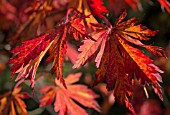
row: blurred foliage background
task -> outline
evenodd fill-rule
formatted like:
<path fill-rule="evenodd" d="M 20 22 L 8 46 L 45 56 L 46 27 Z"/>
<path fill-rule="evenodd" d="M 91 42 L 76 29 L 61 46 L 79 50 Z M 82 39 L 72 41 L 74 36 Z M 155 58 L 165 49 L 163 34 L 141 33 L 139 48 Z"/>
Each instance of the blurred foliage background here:
<path fill-rule="evenodd" d="M 66 11 L 67 5 L 66 0 L 60 0 L 54 3 L 55 10 L 47 14 L 48 10 L 44 11 L 36 11 L 39 12 L 34 21 L 29 18 L 34 15 L 27 5 L 32 3 L 28 0 L 23 1 L 21 0 L 9 0 L 8 4 L 3 3 L 7 0 L 0 0 L 0 95 L 12 89 L 15 85 L 15 81 L 10 82 L 10 66 L 7 62 L 12 55 L 10 52 L 10 50 L 18 45 L 22 42 L 26 40 L 35 38 L 38 35 L 45 32 L 49 29 L 55 27 L 56 22 L 64 16 Z M 139 18 L 141 24 L 144 25 L 153 30 L 159 30 L 159 33 L 148 42 L 145 43 L 148 44 L 157 45 L 163 47 L 167 52 L 167 59 L 160 57 L 156 57 L 147 52 L 146 53 L 154 60 L 155 64 L 159 66 L 164 72 L 162 75 L 163 79 L 163 95 L 164 99 L 162 103 L 154 93 L 150 87 L 146 87 L 149 96 L 148 100 L 146 97 L 146 93 L 143 88 L 139 87 L 134 87 L 135 91 L 135 95 L 133 99 L 133 103 L 135 107 L 135 109 L 139 115 L 168 115 L 170 112 L 170 13 L 162 10 L 159 3 L 153 0 L 153 5 L 149 4 L 142 0 L 141 3 L 142 9 L 135 11 L 126 4 L 117 4 L 117 6 L 110 4 L 105 0 L 105 4 L 110 12 L 108 15 L 109 20 L 113 23 L 123 9 L 127 8 L 128 12 L 127 20 L 128 18 L 135 17 Z M 66 59 L 63 70 L 65 76 L 69 74 L 69 73 L 82 72 L 83 74 L 79 83 L 87 85 L 91 88 L 101 96 L 97 100 L 102 108 L 102 113 L 99 113 L 91 109 L 86 109 L 89 114 L 96 115 L 100 114 L 107 115 L 117 114 L 121 115 L 130 114 L 130 113 L 125 107 L 120 105 L 115 101 L 113 96 L 111 92 L 107 92 L 104 85 L 106 84 L 102 83 L 93 88 L 92 86 L 94 79 L 94 74 L 96 70 L 94 63 L 90 63 L 82 68 L 73 70 L 72 67 L 73 64 L 67 59 Z M 39 78 L 35 85 L 35 93 L 33 98 L 25 100 L 27 105 L 27 109 L 30 115 L 52 115 L 56 114 L 53 109 L 53 106 L 43 107 L 39 108 L 39 97 L 41 96 L 38 91 L 41 86 L 50 81 L 47 79 L 40 76 L 46 76 L 46 71 L 48 71 L 51 65 L 45 65 L 45 61 L 46 60 L 42 61 L 37 73 L 37 78 Z M 27 82 L 22 85 L 24 91 L 27 91 L 30 95 L 32 92 Z M 32 20 L 29 23 L 28 20 Z M 26 13 L 23 11 L 27 10 Z"/>

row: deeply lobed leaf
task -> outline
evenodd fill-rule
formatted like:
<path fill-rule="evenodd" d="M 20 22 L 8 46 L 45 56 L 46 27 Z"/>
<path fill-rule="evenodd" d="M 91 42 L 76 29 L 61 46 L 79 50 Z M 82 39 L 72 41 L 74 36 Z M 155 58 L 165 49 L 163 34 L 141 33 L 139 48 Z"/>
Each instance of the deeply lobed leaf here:
<path fill-rule="evenodd" d="M 18 82 L 17 86 L 24 82 L 25 80 L 29 80 L 31 83 L 31 87 L 33 90 L 34 86 L 34 81 L 37 69 L 41 61 L 45 54 L 49 51 L 50 56 L 48 57 L 46 62 L 49 63 L 53 60 L 51 71 L 52 73 L 56 73 L 56 77 L 65 85 L 65 83 L 63 77 L 62 68 L 67 48 L 66 43 L 67 34 L 72 35 L 76 39 L 74 40 L 79 40 L 80 37 L 84 37 L 92 39 L 91 37 L 87 35 L 84 25 L 83 20 L 88 17 L 86 16 L 85 16 L 81 13 L 78 11 L 74 9 L 69 9 L 66 16 L 66 21 L 62 21 L 57 25 L 55 30 L 32 40 L 28 40 L 28 41 L 22 43 L 22 45 L 16 48 L 11 51 L 14 55 L 14 57 L 9 60 L 9 64 L 12 64 L 11 71 L 11 79 L 12 79 L 14 75 L 18 73 L 18 74 L 15 81 L 19 81 Z"/>
<path fill-rule="evenodd" d="M 123 21 L 127 14 L 124 11 L 121 16 L 117 19 L 114 26 L 109 27 L 101 25 L 100 27 L 104 27 L 102 31 L 96 34 L 92 35 L 96 42 L 88 40 L 84 40 L 82 45 L 79 49 L 81 52 L 78 57 L 76 64 L 72 67 L 78 67 L 86 62 L 88 58 L 94 55 L 101 44 L 100 50 L 95 60 L 97 62 L 95 66 L 99 67 L 95 74 L 96 78 L 93 85 L 95 85 L 104 80 L 106 80 L 108 90 L 114 90 L 114 94 L 116 99 L 121 103 L 125 103 L 126 105 L 133 114 L 135 114 L 133 107 L 130 102 L 130 100 L 133 95 L 133 91 L 132 87 L 133 87 L 132 81 L 135 77 L 139 80 L 141 84 L 152 83 L 155 92 L 162 100 L 162 94 L 161 87 L 158 83 L 163 81 L 159 73 L 163 73 L 158 67 L 154 65 L 152 60 L 141 51 L 131 45 L 134 45 L 146 48 L 147 50 L 156 55 L 165 56 L 165 53 L 162 48 L 155 46 L 147 45 L 143 44 L 140 40 L 150 40 L 149 36 L 154 36 L 158 31 L 153 31 L 141 25 L 135 25 L 137 21 L 135 18 L 130 19 L 126 21 Z"/>
<path fill-rule="evenodd" d="M 86 115 L 87 113 L 84 109 L 77 105 L 74 101 L 76 101 L 82 105 L 86 107 L 96 109 L 94 110 L 100 111 L 99 106 L 95 100 L 93 100 L 99 96 L 94 93 L 94 92 L 83 85 L 72 85 L 80 79 L 81 73 L 77 73 L 75 74 L 71 74 L 66 77 L 65 82 L 67 86 L 67 89 L 65 89 L 61 83 L 56 79 L 56 86 L 46 86 L 42 87 L 40 91 L 42 93 L 46 93 L 40 99 L 40 106 L 46 106 L 50 104 L 54 101 L 54 109 L 57 113 L 58 111 L 60 115 L 64 115 L 69 113 L 72 115 L 76 114 L 77 115 L 85 114 Z"/>

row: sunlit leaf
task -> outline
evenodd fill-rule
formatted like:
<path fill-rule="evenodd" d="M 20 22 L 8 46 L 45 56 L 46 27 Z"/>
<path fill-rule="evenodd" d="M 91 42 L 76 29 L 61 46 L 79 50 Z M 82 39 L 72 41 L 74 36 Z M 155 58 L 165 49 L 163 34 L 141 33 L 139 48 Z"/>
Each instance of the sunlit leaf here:
<path fill-rule="evenodd" d="M 49 50 L 49 57 L 48 57 L 46 62 L 49 63 L 53 60 L 51 71 L 52 73 L 56 73 L 56 77 L 65 85 L 63 77 L 62 67 L 63 65 L 64 59 L 67 49 L 66 43 L 67 39 L 67 34 L 69 34 L 69 37 L 73 36 L 75 40 L 79 40 L 81 38 L 88 38 L 92 39 L 86 32 L 83 22 L 83 20 L 88 17 L 84 15 L 78 11 L 74 9 L 69 9 L 67 13 L 66 20 L 62 20 L 56 27 L 56 28 L 48 33 L 34 39 L 23 42 L 22 45 L 16 48 L 11 51 L 14 55 L 9 61 L 9 64 L 12 64 L 11 71 L 11 79 L 12 79 L 14 75 L 18 73 L 18 74 L 15 81 L 18 81 L 17 87 L 19 85 L 26 80 L 29 80 L 31 83 L 31 87 L 33 90 L 34 86 L 34 81 L 37 69 L 42 59 Z"/>
<path fill-rule="evenodd" d="M 97 41 L 84 40 L 82 45 L 79 49 L 81 52 L 78 57 L 76 64 L 72 67 L 79 67 L 81 64 L 84 65 L 88 58 L 94 56 L 101 43 L 101 47 L 97 56 L 95 60 L 97 62 L 95 66 L 99 67 L 95 74 L 96 78 L 94 85 L 95 85 L 104 80 L 106 80 L 107 86 L 106 86 L 108 90 L 114 90 L 115 99 L 119 101 L 120 103 L 124 103 L 134 115 L 135 113 L 133 107 L 130 102 L 130 99 L 132 99 L 133 93 L 133 86 L 132 81 L 135 77 L 139 80 L 141 84 L 152 83 L 155 92 L 162 100 L 162 92 L 161 87 L 159 83 L 163 81 L 159 73 L 163 73 L 158 67 L 153 64 L 153 61 L 140 50 L 132 46 L 139 46 L 145 48 L 152 53 L 159 56 L 166 56 L 165 53 L 161 47 L 146 45 L 141 42 L 141 40 L 149 40 L 150 36 L 154 36 L 158 31 L 153 31 L 144 26 L 140 25 L 136 25 L 137 19 L 133 18 L 126 21 L 123 21 L 127 14 L 124 11 L 121 16 L 117 19 L 114 26 L 107 27 L 107 26 L 103 27 L 103 30 L 94 35 L 92 34 L 93 38 Z"/>

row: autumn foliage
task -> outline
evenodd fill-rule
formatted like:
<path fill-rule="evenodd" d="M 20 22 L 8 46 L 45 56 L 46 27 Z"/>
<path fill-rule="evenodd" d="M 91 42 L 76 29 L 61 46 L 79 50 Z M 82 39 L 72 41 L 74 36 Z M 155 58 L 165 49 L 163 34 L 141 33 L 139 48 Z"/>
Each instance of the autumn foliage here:
<path fill-rule="evenodd" d="M 59 113 L 61 115 L 67 115 L 65 114 L 75 115 L 88 114 L 84 108 L 91 108 L 99 112 L 101 108 L 95 99 L 100 96 L 86 86 L 81 84 L 73 84 L 80 81 L 81 73 L 71 73 L 66 77 L 63 71 L 64 62 L 67 58 L 73 63 L 73 70 L 88 66 L 88 62 L 95 62 L 96 67 L 95 78 L 91 86 L 95 87 L 100 83 L 106 83 L 106 89 L 112 93 L 118 103 L 126 106 L 130 110 L 132 114 L 136 114 L 132 103 L 135 91 L 134 87 L 139 86 L 144 87 L 147 85 L 152 87 L 156 95 L 163 101 L 162 90 L 161 85 L 163 81 L 160 74 L 164 72 L 156 66 L 151 58 L 145 54 L 144 50 L 149 52 L 156 56 L 167 58 L 165 51 L 158 46 L 144 44 L 159 32 L 156 30 L 152 30 L 138 23 L 139 19 L 133 17 L 127 20 L 126 16 L 128 15 L 126 10 L 121 10 L 120 14 L 113 24 L 108 18 L 109 10 L 104 5 L 103 0 L 57 0 L 44 0 L 40 1 L 34 0 L 33 2 L 23 3 L 23 9 L 25 9 L 25 13 L 20 13 L 26 18 L 19 21 L 25 20 L 19 27 L 15 36 L 12 37 L 10 43 L 13 48 L 11 51 L 12 55 L 8 62 L 11 71 L 10 80 L 15 79 L 16 83 L 12 91 L 0 95 L 0 113 L 14 115 L 18 114 L 27 115 L 26 105 L 22 99 L 30 97 L 26 92 L 21 92 L 21 86 L 28 80 L 33 93 L 34 92 L 36 83 L 39 79 L 36 76 L 38 72 L 38 68 L 43 61 L 47 65 L 51 65 L 50 69 L 49 69 L 51 77 L 49 78 L 51 81 L 50 85 L 45 85 L 41 87 L 39 91 L 42 95 L 40 99 L 40 107 L 51 105 L 54 107 L 54 111 Z M 15 24 L 18 24 L 16 15 L 17 11 L 11 12 L 7 7 L 14 8 L 10 2 L 3 2 L 6 0 L 1 0 L 0 11 L 5 14 L 7 19 L 14 21 Z M 109 0 L 109 5 L 124 4 L 129 5 L 135 11 L 142 8 L 140 1 L 136 0 L 121 0 L 122 4 L 117 0 Z M 170 13 L 170 3 L 166 0 L 158 0 L 159 4 Z M 58 19 L 51 19 L 53 27 L 52 29 L 44 20 L 48 17 L 58 15 Z M 31 32 L 35 35 L 33 39 L 26 38 L 30 40 L 22 40 L 23 33 L 29 33 Z M 151 0 L 146 0 L 146 2 L 151 3 Z M 26 4 L 30 7 L 25 8 Z M 36 28 L 33 30 L 28 28 Z M 16 43 L 20 44 L 16 47 Z M 54 73 L 56 77 L 52 77 Z M 23 41 L 21 44 L 18 41 Z M 114 9 L 110 9 L 111 12 Z M 36 29 L 37 33 L 34 32 Z M 118 8 L 115 12 L 119 10 Z"/>
<path fill-rule="evenodd" d="M 10 91 L 0 96 L 0 105 L 1 103 L 0 110 L 0 114 L 9 115 L 16 115 L 18 114 L 27 115 L 28 113 L 26 109 L 26 105 L 22 99 L 26 99 L 30 97 L 27 92 L 20 92 L 21 90 L 21 88 L 19 87 L 16 88 L 15 87 L 13 91 Z"/>
<path fill-rule="evenodd" d="M 87 113 L 84 109 L 78 106 L 73 100 L 74 100 L 86 107 L 92 108 L 96 110 L 96 111 L 100 111 L 100 108 L 96 101 L 94 99 L 98 97 L 98 95 L 97 95 L 89 89 L 88 90 L 87 86 L 81 85 L 80 84 L 74 85 L 73 83 L 77 82 L 80 78 L 81 77 L 81 73 L 75 73 L 77 74 L 72 74 L 68 75 L 65 79 L 65 82 L 67 86 L 67 90 L 56 78 L 55 81 L 56 86 L 45 86 L 40 89 L 41 94 L 42 93 L 46 93 L 40 98 L 40 106 L 46 106 L 52 104 L 52 103 L 55 99 L 54 105 L 54 109 L 57 113 L 58 111 L 60 115 L 64 115 L 68 113 L 73 114 L 81 115 L 82 114 L 86 115 Z"/>

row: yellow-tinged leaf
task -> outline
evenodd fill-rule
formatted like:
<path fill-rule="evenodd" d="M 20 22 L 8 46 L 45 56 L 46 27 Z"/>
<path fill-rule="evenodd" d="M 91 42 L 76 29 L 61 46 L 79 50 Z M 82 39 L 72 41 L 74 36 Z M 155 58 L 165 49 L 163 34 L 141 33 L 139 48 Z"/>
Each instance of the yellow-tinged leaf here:
<path fill-rule="evenodd" d="M 21 91 L 21 87 L 17 87 L 19 88 L 15 88 L 15 90 L 13 90 L 12 95 L 16 95 L 17 94 Z"/>
<path fill-rule="evenodd" d="M 31 97 L 25 92 L 20 92 L 21 90 L 21 88 L 17 87 L 16 86 L 12 92 L 10 91 L 2 95 L 2 97 L 0 96 L 1 97 L 0 100 L 0 115 L 18 115 L 16 114 L 23 115 L 28 115 L 28 113 L 26 109 L 26 105 L 22 99 L 25 99 Z"/>
<path fill-rule="evenodd" d="M 56 90 L 57 90 L 55 87 L 51 86 L 52 87 L 48 87 L 50 88 L 46 91 L 47 93 L 43 95 L 40 99 L 41 100 L 40 107 L 43 106 L 47 106 L 51 104 L 52 104 L 53 101 L 56 94 Z M 42 92 L 45 90 L 43 89 L 41 90 L 39 91 Z"/>
<path fill-rule="evenodd" d="M 7 99 L 8 98 L 4 97 L 0 99 L 0 114 L 2 114 L 7 103 Z"/>
<path fill-rule="evenodd" d="M 14 108 L 14 103 L 15 102 L 11 101 L 11 106 L 9 115 L 16 115 L 15 106 Z"/>
<path fill-rule="evenodd" d="M 85 21 L 88 27 L 92 29 L 96 29 L 92 26 L 91 27 L 91 23 L 97 23 L 97 21 L 91 13 L 91 12 L 86 0 L 75 0 L 74 2 L 71 0 L 69 0 L 68 8 L 72 8 L 71 7 L 75 8 L 80 12 L 87 16 L 89 16 L 89 18 L 86 18 Z"/>
<path fill-rule="evenodd" d="M 92 95 L 82 92 L 81 93 L 80 91 L 76 93 L 79 95 L 87 98 L 91 98 L 92 96 Z"/>
<path fill-rule="evenodd" d="M 24 102 L 25 101 L 23 101 L 19 98 L 15 97 L 15 101 L 14 99 L 15 104 L 18 114 L 23 115 L 28 115 L 26 108 L 26 106 Z"/>

